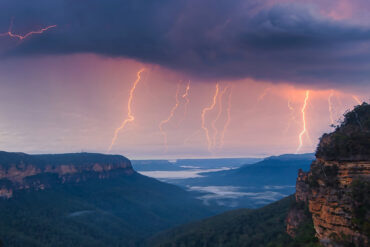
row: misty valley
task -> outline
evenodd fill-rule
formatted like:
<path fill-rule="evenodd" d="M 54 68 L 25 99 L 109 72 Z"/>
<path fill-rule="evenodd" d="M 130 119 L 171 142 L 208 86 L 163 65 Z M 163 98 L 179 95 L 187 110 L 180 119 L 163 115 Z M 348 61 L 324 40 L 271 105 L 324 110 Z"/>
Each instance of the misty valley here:
<path fill-rule="evenodd" d="M 288 154 L 263 158 L 186 159 L 158 160 L 130 160 L 123 156 L 91 153 L 50 154 L 34 155 L 0 151 L 0 243 L 4 246 L 194 246 L 315 246 L 335 244 L 341 246 L 351 242 L 363 247 L 368 243 L 369 197 L 369 154 L 370 105 L 364 103 L 345 115 L 345 120 L 332 133 L 323 135 L 315 154 Z M 342 223 L 340 227 L 336 223 L 340 218 Z M 339 237 L 344 233 L 348 237 Z"/>
<path fill-rule="evenodd" d="M 370 0 L 82 0 L 0 0 L 0 247 L 370 247 Z"/>
<path fill-rule="evenodd" d="M 147 160 L 143 161 L 131 161 L 135 170 L 144 175 L 155 178 L 161 181 L 177 185 L 190 192 L 208 206 L 218 207 L 225 210 L 240 208 L 254 208 L 263 206 L 294 193 L 295 187 L 296 175 L 299 169 L 308 170 L 311 163 L 314 159 L 314 154 L 305 154 L 295 155 L 286 155 L 269 157 L 265 159 L 250 158 L 238 159 L 224 159 L 176 160 L 168 161 L 164 160 L 156 161 Z"/>
<path fill-rule="evenodd" d="M 285 155 L 260 159 L 253 158 L 235 159 L 153 160 L 135 160 L 131 162 L 123 157 L 117 156 L 83 153 L 55 155 L 32 155 L 1 152 L 0 157 L 2 168 L 0 212 L 1 222 L 0 238 L 6 245 L 19 246 L 144 246 L 149 244 L 148 240 L 160 231 L 185 223 L 214 215 L 226 211 L 239 208 L 257 208 L 280 199 L 294 193 L 296 176 L 299 168 L 307 169 L 314 158 L 313 154 L 293 155 Z"/>

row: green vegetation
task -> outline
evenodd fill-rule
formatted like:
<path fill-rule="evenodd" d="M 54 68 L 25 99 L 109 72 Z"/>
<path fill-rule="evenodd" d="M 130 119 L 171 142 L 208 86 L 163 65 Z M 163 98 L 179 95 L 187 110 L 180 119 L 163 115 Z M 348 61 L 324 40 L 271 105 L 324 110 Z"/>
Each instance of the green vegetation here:
<path fill-rule="evenodd" d="M 370 181 L 359 179 L 352 182 L 351 189 L 352 201 L 354 212 L 354 216 L 352 220 L 356 228 L 359 232 L 363 233 L 370 238 Z"/>
<path fill-rule="evenodd" d="M 274 245 L 270 245 L 272 246 L 281 247 L 321 247 L 321 246 L 318 241 L 318 240 L 315 236 L 315 231 L 313 225 L 312 219 L 308 218 L 305 222 L 303 222 L 297 230 L 296 235 L 296 236 L 293 240 L 291 239 L 286 239 L 283 241 L 278 241 L 278 243 Z"/>
<path fill-rule="evenodd" d="M 297 232 L 297 236 L 294 240 L 285 233 L 286 229 L 285 220 L 289 209 L 295 202 L 294 197 L 290 196 L 272 204 L 256 210 L 243 209 L 231 211 L 208 219 L 176 228 L 157 236 L 150 241 L 152 245 L 158 247 L 186 247 L 195 246 L 204 247 L 208 246 L 217 247 L 232 247 L 236 246 L 241 247 L 300 247 L 309 247 L 318 246 L 314 233 L 313 225 L 311 220 L 304 222 Z"/>
<path fill-rule="evenodd" d="M 315 232 L 313 224 L 312 217 L 311 213 L 309 211 L 308 204 L 302 201 L 299 202 L 293 201 L 290 208 L 291 210 L 294 208 L 297 210 L 301 210 L 304 216 L 305 217 L 303 221 L 295 232 L 296 235 L 294 239 L 285 239 L 284 241 L 278 240 L 271 246 L 282 247 L 302 247 L 300 246 L 309 247 L 315 247 L 315 246 L 319 247 L 318 239 L 315 236 Z"/>
<path fill-rule="evenodd" d="M 370 159 L 370 105 L 364 102 L 362 105 L 358 105 L 351 111 L 344 114 L 344 121 L 336 127 L 336 130 L 332 133 L 323 135 L 320 143 L 317 149 L 316 156 L 318 157 L 322 157 L 328 160 L 353 160 Z"/>
<path fill-rule="evenodd" d="M 110 164 L 115 165 L 123 163 L 131 164 L 129 160 L 123 156 L 119 155 L 109 155 L 94 153 L 80 153 L 58 154 L 31 155 L 23 153 L 12 153 L 8 152 L 0 151 L 0 168 L 6 169 L 13 165 L 21 169 L 28 165 L 32 165 L 36 166 L 41 169 L 48 165 L 52 167 L 56 167 L 62 165 L 68 165 L 72 164 L 76 167 L 91 166 L 95 164 Z"/>
<path fill-rule="evenodd" d="M 0 198 L 0 238 L 4 242 L 4 246 L 21 247 L 28 247 L 89 246 L 109 247 L 120 246 L 141 246 L 142 240 L 162 230 L 187 222 L 212 215 L 198 200 L 193 199 L 188 193 L 177 187 L 135 173 L 131 175 L 125 175 L 108 179 L 91 179 L 87 181 L 78 183 L 53 184 L 52 188 L 38 191 L 16 191 L 13 198 L 7 200 Z M 53 174 L 43 174 L 44 179 L 51 181 L 58 178 Z"/>

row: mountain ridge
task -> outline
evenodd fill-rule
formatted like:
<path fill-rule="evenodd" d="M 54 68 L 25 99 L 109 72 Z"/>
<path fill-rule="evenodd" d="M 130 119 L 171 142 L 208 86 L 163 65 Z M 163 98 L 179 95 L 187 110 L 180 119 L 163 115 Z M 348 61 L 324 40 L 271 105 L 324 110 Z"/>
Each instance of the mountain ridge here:
<path fill-rule="evenodd" d="M 52 181 L 61 183 L 70 182 L 78 182 L 93 178 L 103 179 L 111 176 L 128 175 L 135 173 L 130 162 L 126 157 L 118 155 L 106 155 L 94 153 L 78 153 L 56 154 L 31 155 L 24 153 L 13 153 L 1 151 L 0 154 L 0 197 L 11 198 L 14 190 L 31 189 L 41 190 L 51 186 L 46 177 L 54 175 L 57 177 Z"/>
<path fill-rule="evenodd" d="M 134 171 L 129 160 L 122 156 L 83 153 L 50 155 L 29 155 L 21 153 L 11 153 L 1 152 L 0 157 L 0 239 L 4 242 L 4 246 L 23 247 L 94 246 L 98 247 L 107 246 L 141 246 L 144 239 L 159 231 L 184 223 L 215 214 L 210 209 L 206 207 L 189 193 L 175 185 L 167 184 L 140 174 Z"/>

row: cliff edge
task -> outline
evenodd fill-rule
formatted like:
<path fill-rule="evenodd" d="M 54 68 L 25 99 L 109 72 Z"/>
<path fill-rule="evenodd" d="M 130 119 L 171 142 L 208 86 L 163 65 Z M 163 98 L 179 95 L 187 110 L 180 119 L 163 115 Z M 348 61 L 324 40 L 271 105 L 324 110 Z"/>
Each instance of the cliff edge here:
<path fill-rule="evenodd" d="M 370 232 L 370 105 L 363 103 L 344 115 L 344 121 L 336 127 L 335 131 L 329 134 L 324 134 L 320 140 L 316 153 L 316 159 L 311 165 L 309 172 L 299 171 L 296 186 L 296 204 L 301 206 L 292 207 L 287 218 L 287 233 L 293 237 L 302 222 L 311 216 L 317 238 L 322 246 L 369 246 Z"/>
<path fill-rule="evenodd" d="M 134 173 L 131 163 L 127 158 L 119 155 L 107 155 L 91 153 L 54 154 L 48 155 L 31 155 L 23 153 L 12 153 L 0 151 L 0 198 L 8 198 L 12 197 L 15 190 L 33 189 L 37 190 L 44 189 L 51 186 L 56 183 L 62 183 L 71 182 L 76 183 L 93 178 L 102 179 L 119 175 L 130 175 Z"/>

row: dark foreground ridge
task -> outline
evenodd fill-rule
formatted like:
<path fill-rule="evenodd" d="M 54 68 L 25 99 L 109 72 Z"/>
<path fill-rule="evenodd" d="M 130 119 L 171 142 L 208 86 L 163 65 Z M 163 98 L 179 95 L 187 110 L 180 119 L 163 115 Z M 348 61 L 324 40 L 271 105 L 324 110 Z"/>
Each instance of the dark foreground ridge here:
<path fill-rule="evenodd" d="M 289 208 L 295 203 L 293 195 L 288 197 L 259 209 L 252 210 L 248 209 L 241 209 L 228 212 L 197 222 L 191 223 L 171 230 L 154 237 L 150 242 L 150 246 L 162 247 L 199 246 L 226 247 L 267 247 L 278 247 L 303 246 L 307 245 L 314 246 L 317 241 L 313 236 L 314 232 L 312 222 L 308 221 L 299 229 L 299 233 L 295 241 L 285 232 L 285 221 Z"/>
<path fill-rule="evenodd" d="M 154 179 L 143 176 L 134 171 L 129 160 L 123 156 L 81 153 L 77 154 L 45 155 L 29 155 L 21 153 L 12 153 L 0 152 L 0 186 L 1 190 L 0 205 L 0 238 L 5 246 L 35 247 L 58 246 L 108 246 L 141 246 L 142 240 L 160 231 L 174 226 L 211 215 L 210 211 L 185 191 L 175 186 L 160 182 Z"/>

